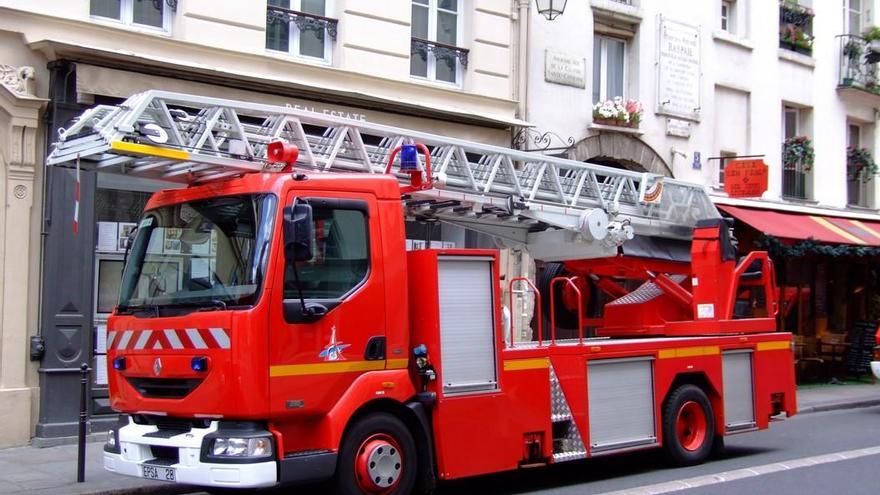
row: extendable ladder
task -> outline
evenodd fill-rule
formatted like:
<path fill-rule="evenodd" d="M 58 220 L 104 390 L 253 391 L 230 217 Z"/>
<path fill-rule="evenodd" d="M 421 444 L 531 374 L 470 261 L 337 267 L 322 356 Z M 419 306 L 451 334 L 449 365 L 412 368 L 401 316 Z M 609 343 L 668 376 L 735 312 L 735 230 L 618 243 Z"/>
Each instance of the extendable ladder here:
<path fill-rule="evenodd" d="M 76 162 L 85 169 L 193 184 L 267 170 L 266 150 L 270 142 L 282 140 L 299 147 L 298 169 L 328 172 L 384 173 L 391 152 L 401 144 L 420 143 L 429 147 L 435 187 L 403 196 L 408 216 L 441 220 L 494 235 L 512 247 L 525 246 L 539 259 L 553 260 L 608 256 L 635 234 L 676 239 L 690 239 L 695 221 L 719 216 L 703 186 L 667 178 L 382 125 L 363 122 L 286 107 L 153 90 L 137 94 L 118 105 L 100 105 L 86 111 L 67 128 L 59 130 L 59 138 L 47 160 L 47 166 L 73 166 Z M 393 170 L 401 181 L 409 180 L 409 175 Z"/>

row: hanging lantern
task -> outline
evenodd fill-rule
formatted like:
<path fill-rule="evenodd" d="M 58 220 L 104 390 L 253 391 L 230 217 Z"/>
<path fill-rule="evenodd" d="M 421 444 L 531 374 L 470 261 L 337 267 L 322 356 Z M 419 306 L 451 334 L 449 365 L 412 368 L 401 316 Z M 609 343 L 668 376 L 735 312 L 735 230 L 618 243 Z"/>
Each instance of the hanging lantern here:
<path fill-rule="evenodd" d="M 568 0 L 536 0 L 537 8 L 538 12 L 547 19 L 552 21 L 553 20 L 564 12 Z"/>

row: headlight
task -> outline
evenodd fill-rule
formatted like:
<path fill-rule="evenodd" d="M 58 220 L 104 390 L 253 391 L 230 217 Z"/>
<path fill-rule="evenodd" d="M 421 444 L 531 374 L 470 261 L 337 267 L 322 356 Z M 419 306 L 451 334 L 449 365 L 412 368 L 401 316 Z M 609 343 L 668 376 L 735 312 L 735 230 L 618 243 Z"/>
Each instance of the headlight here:
<path fill-rule="evenodd" d="M 272 445 L 270 437 L 245 438 L 231 438 L 215 438 L 211 451 L 213 456 L 224 457 L 266 457 L 272 455 Z"/>
<path fill-rule="evenodd" d="M 111 449 L 115 449 L 116 445 L 116 437 L 114 428 L 107 431 L 107 438 L 105 444 L 105 446 Z"/>

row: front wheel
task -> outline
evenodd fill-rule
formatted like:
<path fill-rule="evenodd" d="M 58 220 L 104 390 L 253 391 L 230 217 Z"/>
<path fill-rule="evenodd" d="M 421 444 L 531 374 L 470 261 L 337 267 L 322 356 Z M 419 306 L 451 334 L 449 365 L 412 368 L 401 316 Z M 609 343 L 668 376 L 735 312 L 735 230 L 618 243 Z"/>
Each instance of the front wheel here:
<path fill-rule="evenodd" d="M 413 492 L 416 484 L 416 473 L 418 465 L 415 443 L 411 434 L 404 424 L 398 418 L 386 413 L 375 413 L 358 420 L 346 434 L 341 447 L 334 482 L 336 493 L 345 495 L 364 494 L 384 495 L 389 494 L 408 494 Z"/>
<path fill-rule="evenodd" d="M 674 465 L 684 466 L 698 464 L 704 462 L 712 451 L 714 440 L 714 418 L 711 405 L 705 393 L 698 386 L 687 384 L 679 387 L 672 392 L 667 399 L 663 411 L 663 427 L 664 445 L 667 456 Z"/>

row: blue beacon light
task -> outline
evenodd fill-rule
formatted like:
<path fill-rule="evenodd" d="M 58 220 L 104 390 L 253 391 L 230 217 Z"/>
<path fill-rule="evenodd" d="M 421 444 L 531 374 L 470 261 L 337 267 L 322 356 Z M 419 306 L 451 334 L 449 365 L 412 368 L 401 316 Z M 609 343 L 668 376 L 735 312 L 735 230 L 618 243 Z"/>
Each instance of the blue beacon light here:
<path fill-rule="evenodd" d="M 400 170 L 409 172 L 418 171 L 419 169 L 418 150 L 415 144 L 405 144 L 401 146 L 400 159 Z"/>

